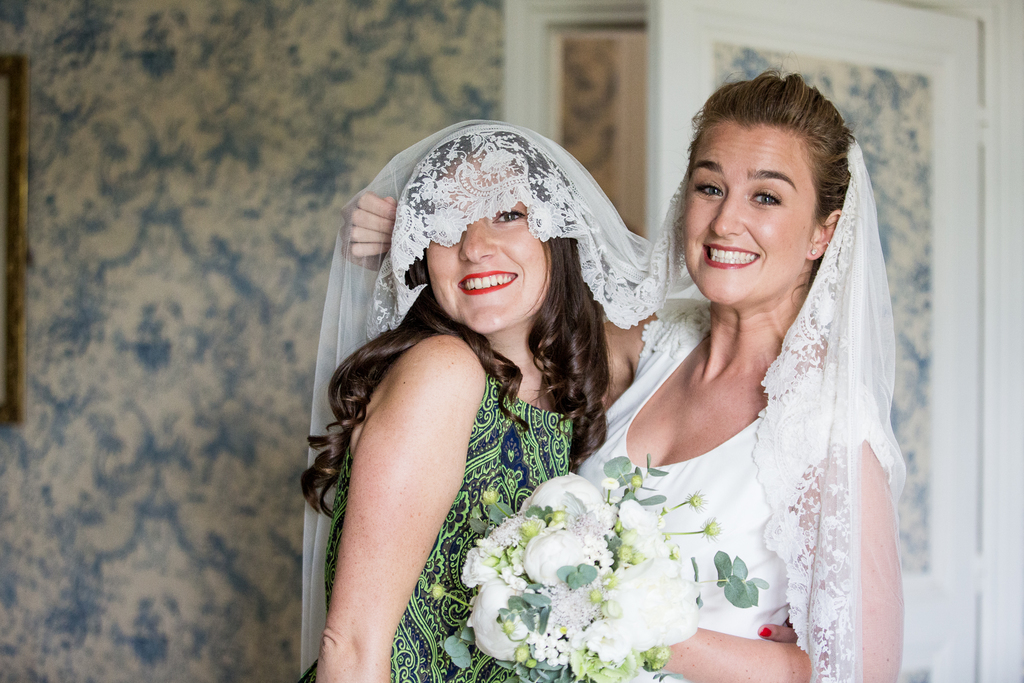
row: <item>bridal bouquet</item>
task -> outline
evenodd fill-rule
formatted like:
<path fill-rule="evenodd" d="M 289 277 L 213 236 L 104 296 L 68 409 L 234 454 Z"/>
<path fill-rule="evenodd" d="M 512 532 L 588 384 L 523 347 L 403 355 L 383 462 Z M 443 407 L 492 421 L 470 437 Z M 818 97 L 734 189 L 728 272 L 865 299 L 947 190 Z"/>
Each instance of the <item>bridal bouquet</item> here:
<path fill-rule="evenodd" d="M 678 549 L 662 531 L 664 513 L 646 509 L 666 502 L 663 495 L 641 498 L 643 475 L 625 458 L 618 458 L 605 465 L 604 493 L 579 475 L 559 476 L 539 486 L 515 514 L 490 491 L 483 498 L 488 517 L 471 520 L 476 531 L 486 534 L 468 554 L 462 576 L 465 585 L 477 589 L 465 629 L 445 642 L 445 648 L 457 666 L 469 666 L 471 643 L 515 673 L 521 683 L 568 683 L 574 681 L 617 683 L 633 678 L 639 670 L 658 671 L 668 662 L 671 645 L 691 637 L 697 628 L 700 601 L 698 583 L 687 578 Z M 756 604 L 757 578 L 747 582 L 742 560 L 736 560 L 739 577 L 719 573 L 718 585 L 737 583 L 745 593 L 749 584 Z M 712 518 L 697 532 L 713 537 L 718 527 Z M 682 503 L 699 510 L 699 494 Z M 623 496 L 612 499 L 612 490 L 626 486 Z M 440 586 L 434 586 L 435 597 L 450 595 Z M 647 475 L 662 476 L 660 471 L 648 468 Z"/>

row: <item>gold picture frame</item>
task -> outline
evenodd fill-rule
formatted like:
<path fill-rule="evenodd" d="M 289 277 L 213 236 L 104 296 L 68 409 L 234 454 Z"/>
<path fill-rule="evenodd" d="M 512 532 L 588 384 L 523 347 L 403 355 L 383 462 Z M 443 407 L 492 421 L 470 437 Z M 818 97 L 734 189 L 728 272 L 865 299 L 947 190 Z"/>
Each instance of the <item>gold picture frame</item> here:
<path fill-rule="evenodd" d="M 4 372 L 0 384 L 0 422 L 14 423 L 22 421 L 24 409 L 25 343 L 24 286 L 27 245 L 26 233 L 28 200 L 28 58 L 23 55 L 0 55 L 0 173 L 0 263 L 4 264 L 4 275 L 0 281 L 0 364 Z"/>

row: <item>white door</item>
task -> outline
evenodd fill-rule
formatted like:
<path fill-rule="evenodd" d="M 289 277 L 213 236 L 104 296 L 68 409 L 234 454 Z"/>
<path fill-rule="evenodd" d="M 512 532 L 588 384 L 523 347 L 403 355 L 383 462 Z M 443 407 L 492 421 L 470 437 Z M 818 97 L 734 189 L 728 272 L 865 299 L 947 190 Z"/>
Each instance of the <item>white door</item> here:
<path fill-rule="evenodd" d="M 728 79 L 748 78 L 770 67 L 799 72 L 837 104 L 863 147 L 876 194 L 897 330 L 897 382 L 893 425 L 908 462 L 908 483 L 900 505 L 907 616 L 903 680 L 957 683 L 974 680 L 979 585 L 975 583 L 973 559 L 977 542 L 979 435 L 979 244 L 978 28 L 975 21 L 876 2 L 652 0 L 648 24 L 651 45 L 651 102 L 648 216 L 662 216 L 685 171 L 692 116 L 717 85 Z"/>

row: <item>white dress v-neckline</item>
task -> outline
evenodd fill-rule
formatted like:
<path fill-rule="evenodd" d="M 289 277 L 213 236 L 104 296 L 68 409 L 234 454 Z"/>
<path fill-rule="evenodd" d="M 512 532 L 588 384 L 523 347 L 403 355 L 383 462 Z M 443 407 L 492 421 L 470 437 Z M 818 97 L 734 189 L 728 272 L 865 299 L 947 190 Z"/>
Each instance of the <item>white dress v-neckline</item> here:
<path fill-rule="evenodd" d="M 757 628 L 764 623 L 783 623 L 788 616 L 786 568 L 783 560 L 765 546 L 764 532 L 771 513 L 752 456 L 761 421 L 760 417 L 725 442 L 694 458 L 658 467 L 666 476 L 646 478 L 645 487 L 666 496 L 669 509 L 697 491 L 709 502 L 701 514 L 686 507 L 669 512 L 665 517 L 665 532 L 695 531 L 709 518 L 714 517 L 724 529 L 722 535 L 712 542 L 700 536 L 678 535 L 673 538 L 687 567 L 691 556 L 696 561 L 702 580 L 717 578 L 713 557 L 720 549 L 733 557 L 740 556 L 748 566 L 750 576 L 765 579 L 770 587 L 760 593 L 758 606 L 740 610 L 727 602 L 721 589 L 711 584 L 702 584 L 703 606 L 700 611 L 700 627 L 747 638 L 757 638 Z M 706 309 L 668 312 L 649 326 L 644 336 L 645 344 L 633 383 L 608 411 L 608 431 L 606 443 L 580 467 L 579 473 L 597 485 L 604 477 L 603 466 L 614 457 L 628 456 L 626 444 L 629 428 L 641 409 L 706 334 Z M 634 681 L 655 681 L 653 674 L 643 671 Z"/>

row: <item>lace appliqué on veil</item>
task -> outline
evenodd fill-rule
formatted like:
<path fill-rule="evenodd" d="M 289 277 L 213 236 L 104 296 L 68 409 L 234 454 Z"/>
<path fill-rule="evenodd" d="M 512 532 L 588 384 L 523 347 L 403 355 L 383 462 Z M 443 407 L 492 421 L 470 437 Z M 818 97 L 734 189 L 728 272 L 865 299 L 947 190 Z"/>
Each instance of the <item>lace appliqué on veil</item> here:
<path fill-rule="evenodd" d="M 650 273 L 610 254 L 604 243 L 594 238 L 601 230 L 584 196 L 558 164 L 520 133 L 504 127 L 481 125 L 470 132 L 460 131 L 443 140 L 419 162 L 399 201 L 390 254 L 379 272 L 368 322 L 369 338 L 398 325 L 424 287 L 408 288 L 404 276 L 432 241 L 444 246 L 455 246 L 468 225 L 513 209 L 520 202 L 525 205 L 530 233 L 543 242 L 554 237 L 576 238 L 583 277 L 610 321 L 624 328 L 634 324 L 655 309 L 664 297 L 664 269 L 656 267 Z"/>
<path fill-rule="evenodd" d="M 854 251 L 864 248 L 855 243 L 854 225 L 860 188 L 852 181 L 843 212 L 806 301 L 786 336 L 781 354 L 771 365 L 763 382 L 769 400 L 757 436 L 754 457 L 772 514 L 764 534 L 767 547 L 777 552 L 787 565 L 789 614 L 801 648 L 809 653 L 817 682 L 839 683 L 858 679 L 860 648 L 857 619 L 860 608 L 858 501 L 862 442 L 868 442 L 891 479 L 897 458 L 879 422 L 878 409 L 860 374 L 858 349 L 851 349 L 850 339 L 861 339 L 858 298 L 864 295 L 864 277 Z"/>

